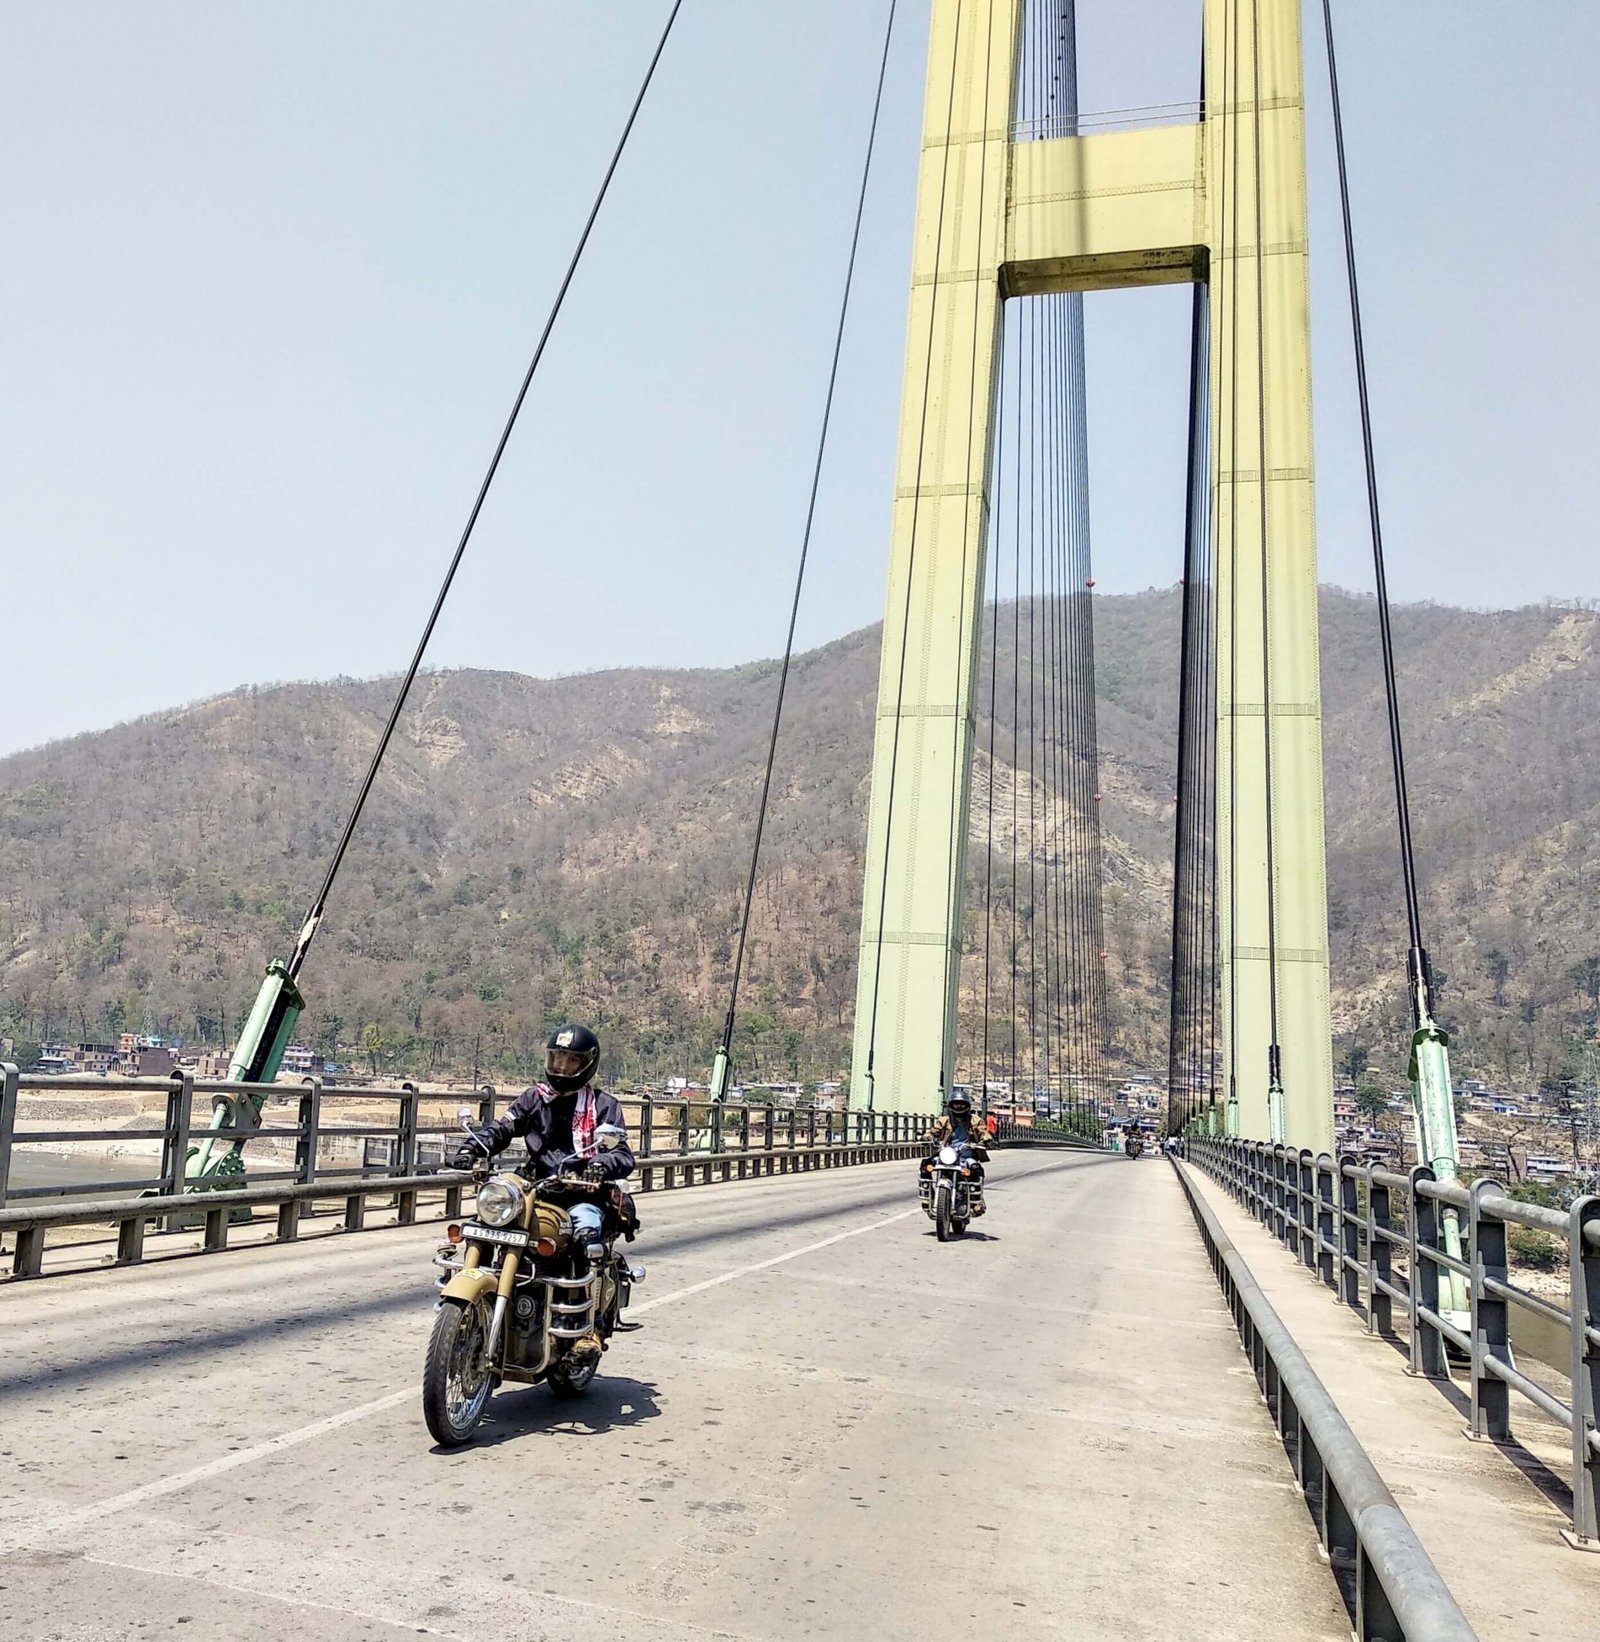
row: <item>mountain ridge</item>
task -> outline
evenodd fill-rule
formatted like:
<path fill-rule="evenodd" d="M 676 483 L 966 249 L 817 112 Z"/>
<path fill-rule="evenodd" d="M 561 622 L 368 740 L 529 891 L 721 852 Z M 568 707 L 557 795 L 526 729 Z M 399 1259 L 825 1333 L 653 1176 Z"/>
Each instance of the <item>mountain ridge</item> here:
<path fill-rule="evenodd" d="M 533 1064 L 548 1021 L 569 1011 L 597 1018 L 623 1075 L 703 1068 L 721 1015 L 779 663 L 767 659 L 728 669 L 613 669 L 541 679 L 497 669 L 441 669 L 418 678 L 309 967 L 308 1038 L 349 1046 L 374 1026 L 392 1068 L 458 1065 L 471 1052 L 510 1075 Z M 114 1020 L 219 1037 L 249 1004 L 264 961 L 291 941 L 388 710 L 393 678 L 252 685 L 0 758 L 0 1033 L 101 1037 Z M 1594 610 L 1555 604 L 1493 613 L 1412 604 L 1394 612 L 1425 920 L 1464 1061 L 1507 1078 L 1546 1076 L 1593 1025 L 1593 1005 L 1569 971 L 1600 949 L 1590 841 L 1600 805 L 1600 667 Z M 836 1072 L 847 1061 L 878 634 L 872 626 L 795 657 L 755 916 L 739 1055 L 752 1076 Z M 1122 1063 L 1149 1066 L 1163 1060 L 1180 595 L 1159 590 L 1095 599 L 1111 1020 Z M 1325 588 L 1320 596 L 1335 1033 L 1398 1058 L 1405 1031 L 1404 944 L 1374 601 Z M 997 727 L 996 792 L 1019 780 L 1004 722 Z M 975 784 L 974 832 L 981 846 L 986 773 Z M 969 1043 L 978 1029 L 970 976 L 963 1019 Z"/>

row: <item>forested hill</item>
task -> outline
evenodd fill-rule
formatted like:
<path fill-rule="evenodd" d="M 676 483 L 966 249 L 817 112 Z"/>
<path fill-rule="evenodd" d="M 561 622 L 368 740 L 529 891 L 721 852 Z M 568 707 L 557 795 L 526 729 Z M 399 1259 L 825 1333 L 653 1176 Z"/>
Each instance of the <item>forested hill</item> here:
<path fill-rule="evenodd" d="M 613 1075 L 702 1068 L 721 1012 L 776 679 L 775 663 L 718 671 L 625 670 L 549 681 L 474 669 L 419 680 L 307 970 L 309 1040 L 351 1048 L 374 1026 L 390 1069 L 465 1066 L 477 1043 L 487 1066 L 525 1064 L 554 1013 L 595 1018 L 614 1047 Z M 253 688 L 0 760 L 0 1034 L 97 1038 L 123 1023 L 213 1039 L 236 1028 L 267 957 L 287 949 L 388 709 L 392 680 Z M 1466 1060 L 1498 1075 L 1548 1071 L 1595 1010 L 1581 964 L 1600 950 L 1595 828 L 1600 805 L 1600 676 L 1595 612 L 1546 607 L 1486 614 L 1423 605 L 1395 612 L 1413 796 L 1430 943 Z M 874 627 L 800 657 L 794 671 L 754 927 L 742 1060 L 747 1073 L 819 1075 L 847 1060 L 878 631 Z M 1096 600 L 1111 989 L 1118 1046 L 1129 1063 L 1158 1064 L 1164 1053 L 1179 595 L 1154 592 Z M 1332 941 L 1337 1029 L 1399 1060 L 1404 942 L 1374 604 L 1328 591 L 1322 597 Z M 994 781 L 1008 782 L 1009 728 L 1001 726 Z"/>

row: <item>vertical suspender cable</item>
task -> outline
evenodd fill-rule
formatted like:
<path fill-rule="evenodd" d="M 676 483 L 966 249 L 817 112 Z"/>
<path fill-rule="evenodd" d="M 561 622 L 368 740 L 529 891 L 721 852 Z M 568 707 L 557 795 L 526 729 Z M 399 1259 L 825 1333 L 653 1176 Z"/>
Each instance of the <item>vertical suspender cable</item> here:
<path fill-rule="evenodd" d="M 992 606 L 989 651 L 989 691 L 986 801 L 982 1029 L 980 1097 L 985 1097 L 991 1077 L 991 994 L 994 875 L 994 818 L 1000 600 L 1000 564 L 998 550 L 1002 529 L 998 483 L 986 572 L 992 584 Z M 1007 356 L 1006 332 L 1002 322 L 997 386 L 994 401 L 996 408 L 996 473 L 1002 473 L 1005 454 L 1005 422 L 1004 417 Z"/>
<path fill-rule="evenodd" d="M 946 930 L 955 950 L 947 943 L 944 953 L 940 1059 L 941 1106 L 954 1083 L 960 1003 L 960 957 L 963 945 L 962 919 L 957 915 L 964 902 L 965 832 L 967 819 L 960 799 L 970 773 L 960 757 L 966 714 L 958 709 L 964 698 L 969 700 L 973 673 L 967 662 L 966 574 L 973 551 L 983 563 L 989 525 L 984 501 L 989 479 L 986 450 L 979 490 L 978 542 L 973 544 L 972 497 L 965 498 L 962 524 L 960 598 L 952 700 L 951 819 L 946 892 Z M 977 269 L 983 269 L 983 230 L 989 183 L 988 140 L 994 33 L 994 3 L 990 0 L 987 17 L 983 66 L 982 141 L 979 165 Z M 976 441 L 978 362 L 981 345 L 977 327 L 982 303 L 982 277 L 973 279 L 973 319 L 969 382 L 969 402 L 964 475 L 970 483 Z M 994 403 L 986 382 L 984 399 L 986 410 Z M 975 613 L 972 641 L 975 646 L 979 635 Z"/>
<path fill-rule="evenodd" d="M 1192 300 L 1187 480 L 1185 514 L 1185 567 L 1180 651 L 1179 736 L 1177 759 L 1177 807 L 1174 836 L 1174 893 L 1169 1008 L 1168 1128 L 1179 1128 L 1177 1108 L 1180 1092 L 1184 1102 L 1183 1122 L 1190 1116 L 1188 1009 L 1190 1005 L 1188 965 L 1192 959 L 1189 900 L 1192 870 L 1190 829 L 1192 825 L 1194 737 L 1194 665 L 1197 602 L 1199 597 L 1197 531 L 1199 516 L 1198 489 L 1205 481 L 1200 462 L 1201 394 L 1207 390 L 1202 380 L 1204 304 L 1201 285 L 1195 284 Z"/>
<path fill-rule="evenodd" d="M 1259 523 L 1261 589 L 1265 862 L 1269 1012 L 1269 1088 L 1282 1085 L 1277 976 L 1277 943 L 1272 720 L 1268 503 L 1269 482 L 1267 437 L 1264 276 L 1265 272 L 1262 146 L 1261 73 L 1258 0 L 1251 0 L 1255 274 L 1256 299 Z"/>
<path fill-rule="evenodd" d="M 1228 274 L 1229 284 L 1227 357 L 1230 374 L 1228 447 L 1228 500 L 1229 522 L 1228 563 L 1229 608 L 1228 719 L 1229 773 L 1229 984 L 1228 1105 L 1231 1116 L 1237 1116 L 1238 1048 L 1238 750 L 1238 387 L 1239 365 L 1238 322 L 1238 280 L 1236 267 Z M 1230 257 L 1237 262 L 1238 234 L 1238 114 L 1234 104 L 1238 98 L 1239 6 L 1236 0 L 1231 9 L 1231 35 L 1224 44 L 1224 147 L 1231 141 L 1231 169 L 1225 152 L 1222 183 L 1228 197 L 1226 211 L 1219 211 L 1224 241 L 1219 259 L 1226 268 Z"/>

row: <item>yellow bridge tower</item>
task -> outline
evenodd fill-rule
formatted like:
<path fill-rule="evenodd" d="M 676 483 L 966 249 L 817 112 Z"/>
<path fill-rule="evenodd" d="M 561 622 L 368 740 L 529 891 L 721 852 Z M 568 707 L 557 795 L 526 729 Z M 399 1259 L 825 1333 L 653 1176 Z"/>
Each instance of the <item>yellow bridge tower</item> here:
<path fill-rule="evenodd" d="M 851 1087 L 853 1104 L 925 1112 L 952 1070 L 939 1064 L 955 1033 L 986 530 L 1002 303 L 1049 292 L 1203 282 L 1209 293 L 1210 475 L 1217 670 L 1217 891 L 1225 1087 L 1217 1093 L 1238 1133 L 1331 1147 L 1331 1066 L 1310 389 L 1307 232 L 1300 0 L 1204 0 L 1204 104 L 1197 122 L 1072 136 L 1034 135 L 1015 126 L 1023 0 L 933 0 L 900 436 L 876 726 Z M 1272 1016 L 1277 1015 L 1283 1100 L 1269 1093 Z"/>

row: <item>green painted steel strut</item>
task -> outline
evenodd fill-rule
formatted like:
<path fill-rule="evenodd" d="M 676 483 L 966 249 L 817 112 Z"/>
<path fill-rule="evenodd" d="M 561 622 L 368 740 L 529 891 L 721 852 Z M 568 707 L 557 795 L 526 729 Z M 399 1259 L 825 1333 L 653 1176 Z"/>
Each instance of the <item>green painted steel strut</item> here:
<path fill-rule="evenodd" d="M 267 1085 L 274 1080 L 305 1003 L 283 961 L 271 963 L 230 1062 L 228 1082 Z M 242 1153 L 245 1139 L 236 1136 L 219 1153 L 216 1137 L 208 1136 L 189 1151 L 184 1172 L 193 1189 L 236 1181 L 244 1172 Z M 210 1123 L 211 1130 L 258 1127 L 264 1097 L 253 1092 L 216 1095 Z"/>
<path fill-rule="evenodd" d="M 730 1074 L 730 1058 L 726 1043 L 719 1043 L 714 1058 L 711 1074 L 708 1096 L 710 1103 L 722 1103 L 726 1097 Z"/>
<path fill-rule="evenodd" d="M 1408 1068 L 1417 1132 L 1417 1160 L 1430 1168 L 1439 1182 L 1454 1183 L 1458 1175 L 1459 1154 L 1448 1047 L 1450 1036 L 1433 1021 L 1427 958 L 1422 949 L 1413 949 L 1413 1007 L 1417 1024 L 1413 1034 Z M 1465 1282 L 1460 1272 L 1446 1269 L 1440 1272 L 1441 1308 L 1454 1325 L 1465 1329 L 1469 1313 Z M 1457 1261 L 1463 1257 L 1459 1212 L 1452 1206 L 1442 1206 L 1440 1231 L 1445 1253 Z"/>

